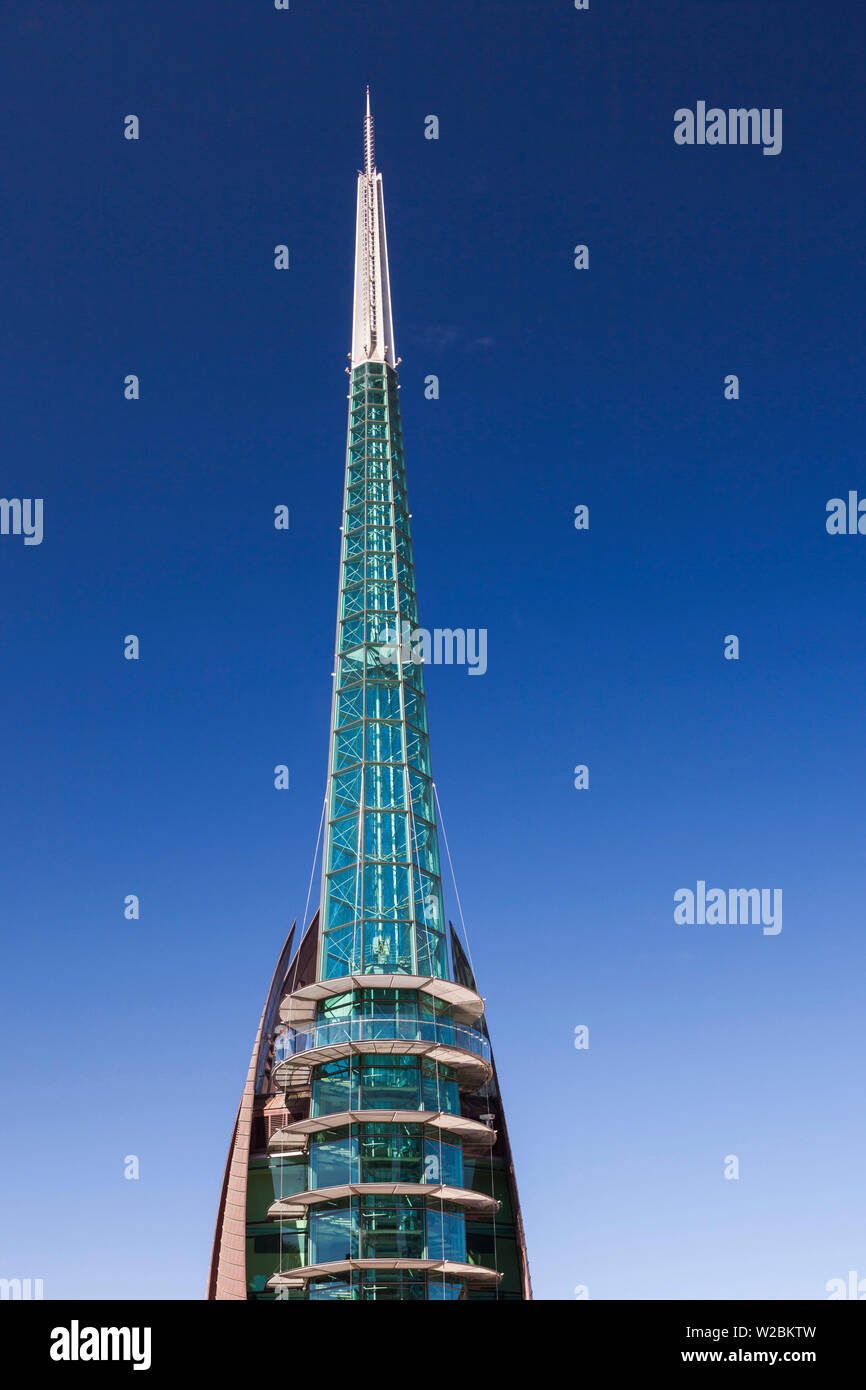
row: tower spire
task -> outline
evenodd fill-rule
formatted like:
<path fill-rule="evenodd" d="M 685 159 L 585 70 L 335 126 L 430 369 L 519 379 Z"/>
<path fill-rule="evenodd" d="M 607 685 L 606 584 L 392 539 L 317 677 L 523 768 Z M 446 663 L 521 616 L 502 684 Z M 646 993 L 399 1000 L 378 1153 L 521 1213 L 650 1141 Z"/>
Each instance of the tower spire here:
<path fill-rule="evenodd" d="M 364 126 L 365 173 L 368 178 L 372 176 L 375 170 L 374 129 L 370 106 L 370 89 L 368 84 L 366 90 L 366 110 Z"/>
<path fill-rule="evenodd" d="M 364 121 L 364 168 L 358 175 L 353 323 L 351 361 L 352 368 L 370 361 L 396 365 L 389 278 L 382 178 L 375 165 L 374 126 L 370 105 L 369 85 L 366 90 L 366 109 Z"/>

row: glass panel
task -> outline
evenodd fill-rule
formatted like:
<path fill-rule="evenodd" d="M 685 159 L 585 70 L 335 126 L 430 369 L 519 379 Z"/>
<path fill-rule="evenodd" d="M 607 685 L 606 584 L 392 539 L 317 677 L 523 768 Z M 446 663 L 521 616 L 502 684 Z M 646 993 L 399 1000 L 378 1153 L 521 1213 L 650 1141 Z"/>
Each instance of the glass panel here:
<path fill-rule="evenodd" d="M 363 970 L 370 974 L 397 973 L 413 974 L 414 966 L 412 948 L 412 926 L 410 922 L 364 920 L 364 939 Z"/>
<path fill-rule="evenodd" d="M 333 995 L 319 1002 L 317 1008 L 317 1020 L 328 1023 L 338 1019 L 350 1018 L 356 1011 L 356 992 L 347 992 Z"/>
<path fill-rule="evenodd" d="M 280 1269 L 284 1271 L 297 1268 L 307 1263 L 306 1254 L 306 1231 L 297 1229 L 297 1223 L 293 1221 L 284 1225 L 282 1232 L 282 1247 L 279 1231 L 248 1233 L 246 1243 L 246 1269 L 248 1290 L 265 1293 L 268 1279 Z"/>
<path fill-rule="evenodd" d="M 360 1142 L 361 1182 L 421 1182 L 422 1160 L 422 1137 L 418 1125 L 362 1125 Z"/>
<path fill-rule="evenodd" d="M 457 1187 L 463 1187 L 463 1158 L 461 1145 L 447 1142 L 438 1138 L 426 1137 L 425 1144 L 424 1182 L 439 1183 Z"/>
<path fill-rule="evenodd" d="M 310 1215 L 309 1231 L 310 1254 L 312 1263 L 323 1263 L 357 1258 L 358 1241 L 357 1236 L 357 1217 L 355 1211 L 347 1206 L 336 1208 L 327 1207 L 313 1208 Z"/>
<path fill-rule="evenodd" d="M 368 806 L 375 808 L 402 808 L 406 806 L 406 793 L 404 772 L 401 766 L 377 764 L 369 764 L 365 769 L 365 799 Z"/>
<path fill-rule="evenodd" d="M 424 1258 L 425 1238 L 424 1211 L 419 1199 L 405 1196 L 373 1197 L 364 1196 L 359 1199 L 361 1204 L 360 1219 L 362 1258 Z"/>
<path fill-rule="evenodd" d="M 379 918 L 386 917 L 408 919 L 411 915 L 409 870 L 393 864 L 367 864 L 364 870 L 363 895 L 363 908 L 365 916 Z"/>
<path fill-rule="evenodd" d="M 362 1060 L 361 1072 L 360 1109 L 420 1109 L 420 1071 L 417 1058 L 397 1056 Z"/>
<path fill-rule="evenodd" d="M 406 750 L 407 760 L 420 770 L 429 775 L 430 771 L 429 743 L 426 735 L 412 728 L 407 735 Z"/>
<path fill-rule="evenodd" d="M 355 905 L 359 897 L 358 875 L 355 869 L 350 867 L 328 874 L 326 880 L 326 889 L 328 905 L 326 916 L 326 928 L 345 926 L 352 923 L 356 915 Z"/>
<path fill-rule="evenodd" d="M 337 726 L 344 726 L 361 718 L 362 689 L 358 687 L 339 694 L 337 705 Z"/>
<path fill-rule="evenodd" d="M 313 1077 L 311 1115 L 319 1115 L 339 1113 L 353 1108 L 353 1094 L 356 1089 L 357 1081 L 353 1087 L 353 1068 L 356 1064 L 352 1058 L 346 1058 L 317 1067 Z"/>
<path fill-rule="evenodd" d="M 434 826 L 420 819 L 416 815 L 413 819 L 412 829 L 414 858 L 420 867 L 437 876 L 439 872 L 438 845 Z"/>
<path fill-rule="evenodd" d="M 458 1213 L 444 1209 L 440 1210 L 431 1207 L 427 1212 L 427 1258 L 453 1261 L 466 1263 L 466 1248 L 465 1219 L 462 1213 Z"/>
<path fill-rule="evenodd" d="M 441 1281 L 432 1277 L 428 1284 L 428 1300 L 458 1300 L 463 1297 L 464 1287 L 459 1283 L 445 1280 Z"/>
<path fill-rule="evenodd" d="M 344 655 L 339 660 L 337 669 L 338 679 L 338 686 L 342 688 L 353 685 L 363 679 L 365 664 L 363 655 L 356 657 Z"/>
<path fill-rule="evenodd" d="M 388 723 L 377 721 L 370 721 L 365 724 L 365 756 L 368 761 L 376 763 L 391 763 L 400 762 L 403 757 L 403 749 L 402 726 L 398 723 Z M 337 734 L 338 739 L 344 736 Z"/>
<path fill-rule="evenodd" d="M 315 1280 L 310 1282 L 308 1298 L 312 1301 L 330 1300 L 343 1301 L 353 1301 L 357 1295 L 355 1286 L 350 1278 L 344 1279 L 331 1278 L 324 1280 Z"/>
<path fill-rule="evenodd" d="M 344 868 L 357 863 L 358 841 L 358 815 L 344 818 L 331 824 L 331 845 L 328 869 L 333 870 Z"/>
<path fill-rule="evenodd" d="M 431 1111 L 452 1114 L 460 1114 L 458 1085 L 449 1069 L 441 1065 L 424 1061 L 422 1065 L 423 1079 L 423 1109 Z"/>
<path fill-rule="evenodd" d="M 362 773 L 360 768 L 356 768 L 349 771 L 338 773 L 332 777 L 331 816 L 337 818 L 357 810 L 360 804 L 361 783 Z"/>
<path fill-rule="evenodd" d="M 366 605 L 367 609 L 390 613 L 397 612 L 396 593 L 394 584 L 374 583 L 367 583 L 366 588 Z"/>
<path fill-rule="evenodd" d="M 354 923 L 344 927 L 328 930 L 324 936 L 323 947 L 323 978 L 328 979 L 338 978 L 351 973 L 354 964 L 357 933 Z"/>
<path fill-rule="evenodd" d="M 364 591 L 363 586 L 356 586 L 352 588 L 344 591 L 342 598 L 342 616 L 346 617 L 363 611 L 364 605 Z"/>
<path fill-rule="evenodd" d="M 501 1202 L 503 1212 L 507 1204 L 510 1212 L 510 1197 L 508 1191 L 507 1178 L 500 1159 L 493 1159 L 491 1183 L 491 1160 L 475 1161 L 467 1159 L 464 1162 L 464 1187 L 470 1190 L 486 1193 Z"/>
<path fill-rule="evenodd" d="M 431 822 L 434 820 L 433 808 L 432 784 L 429 778 L 410 768 L 409 777 L 413 808 L 416 816 Z"/>
<path fill-rule="evenodd" d="M 435 933 L 429 928 L 416 923 L 417 959 L 417 968 L 421 973 L 443 978 L 447 977 L 448 972 L 447 959 L 447 952 L 443 935 Z"/>
<path fill-rule="evenodd" d="M 363 726 L 359 724 L 336 734 L 334 741 L 334 768 L 342 768 L 362 761 L 363 740 L 362 735 Z"/>
<path fill-rule="evenodd" d="M 365 816 L 364 829 L 364 854 L 367 859 L 406 862 L 409 858 L 409 823 L 407 814 L 369 813 Z"/>
<path fill-rule="evenodd" d="M 364 1274 L 361 1289 L 361 1298 L 365 1301 L 421 1301 L 426 1299 L 427 1294 L 425 1276 L 414 1271 L 375 1271 Z"/>
<path fill-rule="evenodd" d="M 367 684 L 365 695 L 365 713 L 367 718 L 386 719 L 401 719 L 400 684 L 391 679 L 389 683 L 387 676 L 383 680 Z"/>
<path fill-rule="evenodd" d="M 415 916 L 435 931 L 441 928 L 442 923 L 441 900 L 441 891 L 438 878 L 422 872 L 416 872 L 415 879 Z"/>
<path fill-rule="evenodd" d="M 358 1167 L 358 1140 L 349 1129 L 335 1134 L 329 1134 L 328 1138 L 311 1141 L 309 1155 L 309 1189 L 324 1188 L 357 1181 Z"/>

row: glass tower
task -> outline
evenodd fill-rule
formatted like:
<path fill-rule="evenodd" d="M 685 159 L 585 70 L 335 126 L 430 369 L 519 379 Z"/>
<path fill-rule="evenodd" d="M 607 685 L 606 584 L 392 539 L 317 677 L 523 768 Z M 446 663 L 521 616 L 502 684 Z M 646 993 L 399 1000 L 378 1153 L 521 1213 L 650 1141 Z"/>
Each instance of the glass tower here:
<path fill-rule="evenodd" d="M 353 320 L 347 449 L 320 907 L 296 947 L 292 927 L 267 996 L 233 1135 L 220 1201 L 208 1294 L 211 1299 L 336 1300 L 526 1299 L 531 1296 L 519 1201 L 484 1012 L 469 963 L 452 929 L 449 967 L 422 666 L 412 655 L 418 612 L 406 485 L 381 173 L 376 170 L 369 90 L 364 125 L 364 167 L 358 176 Z"/>
<path fill-rule="evenodd" d="M 391 311 L 382 181 L 374 162 L 373 127 L 368 100 L 365 128 L 365 168 L 358 178 L 354 308 L 341 566 L 322 899 L 321 976 L 331 978 L 356 973 L 448 975 L 422 666 L 413 661 L 408 637 L 419 626 Z"/>

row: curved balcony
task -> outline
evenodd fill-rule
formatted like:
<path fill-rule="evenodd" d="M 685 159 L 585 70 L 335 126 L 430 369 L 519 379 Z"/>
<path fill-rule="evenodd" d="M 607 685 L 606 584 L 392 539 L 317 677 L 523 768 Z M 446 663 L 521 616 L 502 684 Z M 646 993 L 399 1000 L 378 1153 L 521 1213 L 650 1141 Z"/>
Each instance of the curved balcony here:
<path fill-rule="evenodd" d="M 462 1139 L 465 1148 L 490 1148 L 496 1140 L 496 1131 L 486 1124 L 462 1115 L 436 1111 L 402 1110 L 377 1110 L 347 1110 L 303 1119 L 281 1127 L 272 1134 L 268 1142 L 268 1153 L 272 1156 L 296 1154 L 304 1150 L 308 1136 L 323 1130 L 342 1128 L 354 1124 L 400 1124 L 407 1123 L 423 1125 Z"/>
<path fill-rule="evenodd" d="M 440 1000 L 450 1008 L 457 1023 L 475 1023 L 482 1015 L 485 1007 L 483 998 L 474 991 L 450 980 L 437 977 L 394 974 L 358 974 L 316 981 L 284 997 L 279 1010 L 280 1019 L 294 1028 L 302 1030 L 314 1022 L 318 1003 L 334 996 L 360 990 L 400 989 L 415 992 Z"/>
<path fill-rule="evenodd" d="M 453 1068 L 462 1087 L 474 1089 L 486 1083 L 492 1075 L 489 1041 L 477 1030 L 458 1024 L 423 1018 L 387 1019 L 358 1016 L 314 1025 L 307 1030 L 279 1037 L 275 1047 L 274 1085 L 279 1089 L 307 1082 L 314 1067 L 354 1054 L 422 1055 Z"/>
<path fill-rule="evenodd" d="M 392 1270 L 425 1271 L 429 1274 L 459 1279 L 478 1284 L 496 1285 L 503 1277 L 500 1273 L 486 1267 L 445 1260 L 412 1259 L 406 1258 L 371 1258 L 339 1261 L 301 1267 L 275 1274 L 268 1280 L 267 1287 L 274 1290 L 303 1288 L 310 1279 L 367 1270 Z"/>
<path fill-rule="evenodd" d="M 400 1196 L 420 1196 L 450 1202 L 466 1211 L 485 1216 L 495 1216 L 500 1206 L 498 1200 L 484 1193 L 438 1183 L 386 1182 L 350 1182 L 335 1186 L 311 1190 L 277 1199 L 269 1208 L 267 1214 L 269 1219 L 286 1219 L 304 1215 L 309 1207 L 353 1195 Z"/>

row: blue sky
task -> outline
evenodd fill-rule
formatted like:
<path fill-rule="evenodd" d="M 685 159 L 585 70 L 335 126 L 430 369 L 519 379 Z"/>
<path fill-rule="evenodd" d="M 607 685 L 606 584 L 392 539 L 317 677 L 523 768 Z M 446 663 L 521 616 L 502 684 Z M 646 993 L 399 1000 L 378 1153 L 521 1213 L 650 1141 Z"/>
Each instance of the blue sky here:
<path fill-rule="evenodd" d="M 43 1277 L 46 1296 L 202 1297 L 225 1152 L 263 998 L 285 931 L 304 905 L 325 780 L 344 444 L 355 184 L 365 83 L 371 85 L 385 195 L 421 617 L 427 627 L 486 627 L 488 672 L 433 667 L 427 682 L 433 764 L 506 1102 L 538 1298 L 614 1298 L 823 1298 L 827 1279 L 866 1273 L 863 1110 L 864 537 L 826 535 L 826 500 L 866 486 L 862 441 L 864 272 L 859 214 L 864 17 L 848 2 L 601 3 L 580 14 L 566 0 L 376 5 L 154 0 L 146 7 L 22 2 L 0 16 L 3 202 L 0 337 L 4 496 L 44 498 L 44 543 L 0 535 L 2 699 L 2 1277 Z M 784 109 L 784 150 L 676 146 L 673 111 L 697 103 Z M 672 894 L 702 878 L 713 886 L 782 888 L 784 930 L 675 925 Z M 141 661 L 122 660 L 124 634 L 140 635 Z M 291 533 L 272 530 L 276 504 L 291 507 Z M 291 271 L 273 270 L 274 244 L 290 245 Z M 273 790 L 274 764 L 291 767 L 291 791 Z M 141 376 L 141 400 L 122 399 L 126 373 Z M 126 894 L 141 895 L 141 920 L 123 920 Z M 141 117 L 141 140 L 123 140 L 125 114 Z M 140 1156 L 140 1181 L 123 1180 L 124 1155 Z M 575 244 L 590 246 L 590 271 L 573 269 Z M 590 766 L 590 790 L 572 788 L 576 763 Z M 722 658 L 727 633 L 740 636 L 740 661 Z M 739 375 L 741 399 L 723 400 L 726 374 Z M 440 400 L 423 399 L 427 374 L 440 376 Z M 590 506 L 590 530 L 572 527 L 578 503 Z M 572 1046 L 577 1024 L 590 1026 L 589 1051 Z M 423 139 L 429 113 L 440 116 L 440 140 Z"/>

